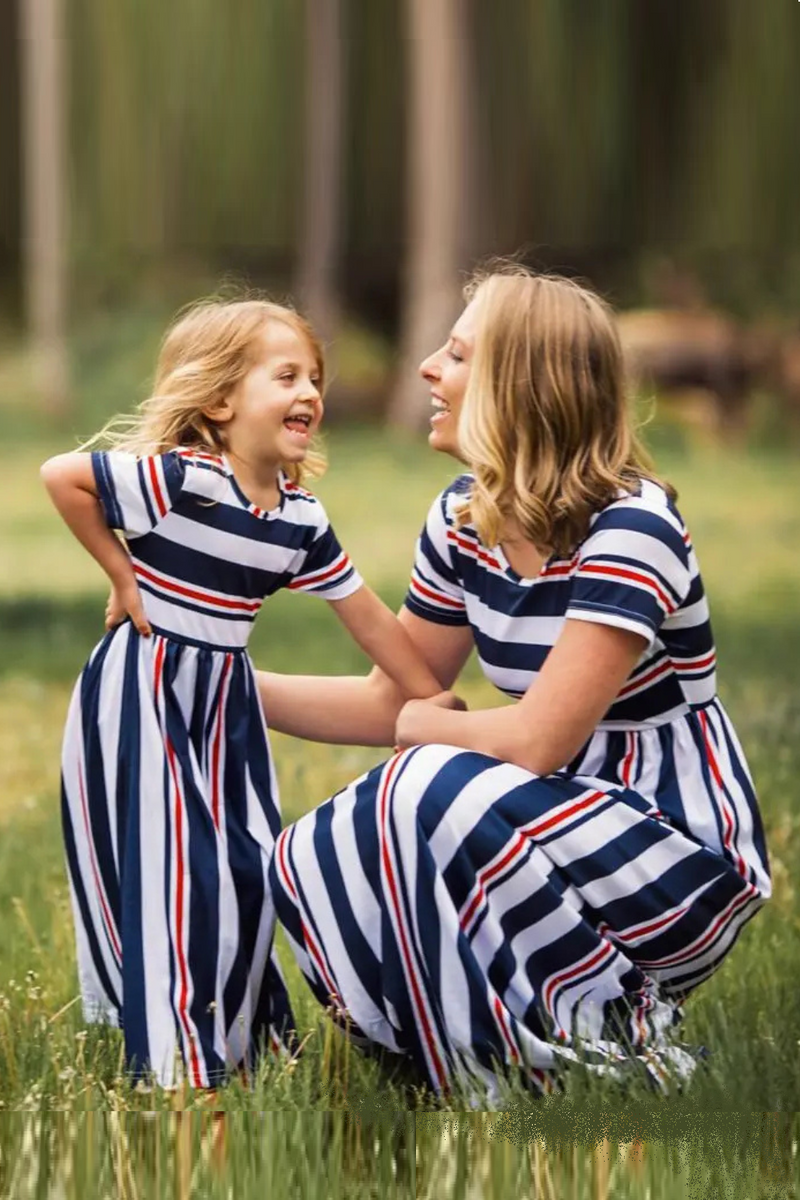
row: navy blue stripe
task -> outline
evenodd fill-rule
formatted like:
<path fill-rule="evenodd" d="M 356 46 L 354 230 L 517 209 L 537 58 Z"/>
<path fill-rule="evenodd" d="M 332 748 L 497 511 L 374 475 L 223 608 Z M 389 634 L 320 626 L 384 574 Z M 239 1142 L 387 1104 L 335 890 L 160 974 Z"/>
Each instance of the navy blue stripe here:
<path fill-rule="evenodd" d="M 61 791 L 61 815 L 67 865 L 82 923 L 94 967 L 104 991 L 115 1008 L 119 1011 L 121 1006 L 119 997 L 107 972 L 94 925 L 78 861 L 75 833 L 73 827 L 63 778 L 62 776 Z"/>
<path fill-rule="evenodd" d="M 141 818 L 140 702 L 138 684 L 138 664 L 141 641 L 131 628 L 126 649 L 118 734 L 117 814 L 118 846 L 122 890 L 120 933 L 123 950 L 124 1037 L 128 1065 L 134 1076 L 146 1074 L 152 1066 L 149 1055 L 145 978 L 145 933 L 142 920 L 142 885 L 140 824 Z"/>
<path fill-rule="evenodd" d="M 139 589 L 167 602 L 170 606 L 193 612 L 202 616 L 215 618 L 221 620 L 252 624 L 255 619 L 256 612 L 248 614 L 216 609 L 202 605 L 174 594 L 163 591 L 158 587 L 141 578 L 137 577 Z"/>
<path fill-rule="evenodd" d="M 107 454 L 103 452 L 93 451 L 91 455 L 91 461 L 99 497 L 107 522 L 111 528 L 122 530 L 124 526 L 124 519 L 117 499 L 115 485 L 109 469 Z"/>
<path fill-rule="evenodd" d="M 146 507 L 149 523 L 151 528 L 158 522 L 158 516 L 153 508 L 150 498 L 144 468 L 143 460 L 140 459 L 137 464 L 137 471 L 141 493 Z"/>

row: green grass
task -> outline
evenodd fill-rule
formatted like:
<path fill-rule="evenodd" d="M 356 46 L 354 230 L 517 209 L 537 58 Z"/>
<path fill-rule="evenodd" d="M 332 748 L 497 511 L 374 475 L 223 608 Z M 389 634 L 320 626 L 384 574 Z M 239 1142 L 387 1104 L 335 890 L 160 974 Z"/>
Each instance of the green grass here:
<path fill-rule="evenodd" d="M 307 1051 L 293 1070 L 265 1064 L 250 1090 L 232 1083 L 219 1098 L 230 1115 L 230 1154 L 237 1196 L 262 1195 L 265 1177 L 287 1182 L 286 1195 L 354 1195 L 381 1194 L 467 1197 L 467 1183 L 495 1197 L 538 1170 L 544 1196 L 549 1172 L 557 1196 L 757 1195 L 765 1180 L 763 1155 L 743 1133 L 729 1155 L 712 1149 L 738 1112 L 800 1110 L 800 884 L 800 809 L 795 800 L 800 772 L 800 700 L 795 677 L 800 648 L 800 474 L 785 453 L 723 451 L 688 441 L 663 453 L 659 466 L 677 484 L 709 591 L 720 659 L 721 689 L 748 755 L 762 802 L 774 870 L 775 898 L 746 930 L 725 966 L 688 1004 L 685 1038 L 709 1046 L 713 1056 L 685 1093 L 659 1101 L 633 1083 L 624 1092 L 574 1071 L 563 1098 L 531 1107 L 518 1085 L 509 1084 L 508 1108 L 531 1122 L 527 1139 L 448 1115 L 460 1102 L 437 1106 L 350 1049 L 311 1000 L 289 955 L 283 956 Z M 119 1038 L 111 1032 L 84 1029 L 78 1005 L 72 934 L 58 816 L 58 761 L 61 730 L 72 681 L 101 631 L 104 579 L 52 512 L 36 475 L 42 459 L 71 441 L 18 410 L 19 438 L 7 448 L 6 501 L 0 512 L 0 1110 L 0 1196 L 115 1195 L 175 1195 L 176 1123 L 165 1113 L 171 1098 L 136 1095 L 121 1073 Z M 422 441 L 389 438 L 374 430 L 338 430 L 330 435 L 331 472 L 318 487 L 338 532 L 362 572 L 392 606 L 401 602 L 416 535 L 433 495 L 454 472 L 454 464 L 431 453 Z M 320 601 L 286 594 L 272 599 L 258 620 L 251 647 L 257 664 L 277 670 L 333 672 L 363 670 L 364 660 Z M 378 760 L 374 749 L 314 746 L 275 736 L 274 743 L 285 818 L 293 819 Z M 628 1170 L 619 1156 L 602 1193 L 603 1170 L 588 1147 L 564 1151 L 557 1126 L 575 1130 L 586 1113 L 627 1115 L 628 1126 L 611 1128 L 612 1152 L 637 1127 L 650 1141 L 644 1174 Z M 91 355 L 84 344 L 88 398 L 76 417 L 84 434 L 102 419 L 101 382 L 130 387 L 147 355 L 131 334 L 109 346 L 100 334 Z M 225 1189 L 197 1147 L 191 1150 L 200 1195 L 222 1195 Z M 492 703 L 494 694 L 471 663 L 461 688 L 471 704 Z M 706 1142 L 678 1137 L 710 1111 L 730 1114 Z M 0 411 L 11 411 L 3 385 L 11 368 L 0 359 Z M 420 1113 L 413 1128 L 399 1119 L 409 1103 Z M 796 1158 L 782 1167 L 784 1184 L 798 1168 Z M 547 1149 L 543 1160 L 534 1154 L 532 1137 Z M 200 1137 L 199 1113 L 190 1137 Z M 350 1125 L 345 1109 L 361 1115 Z"/>

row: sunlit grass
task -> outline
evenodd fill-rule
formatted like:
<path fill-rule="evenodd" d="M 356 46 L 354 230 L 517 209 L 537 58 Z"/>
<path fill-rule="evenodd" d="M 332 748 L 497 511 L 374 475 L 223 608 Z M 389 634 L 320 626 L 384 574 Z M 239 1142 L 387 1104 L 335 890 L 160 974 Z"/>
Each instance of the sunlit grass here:
<path fill-rule="evenodd" d="M 800 641 L 800 476 L 788 457 L 688 443 L 661 456 L 659 466 L 678 487 L 709 591 L 720 654 L 722 691 L 744 744 L 761 795 L 772 859 L 775 898 L 743 935 L 724 968 L 688 1002 L 684 1038 L 708 1046 L 712 1054 L 685 1094 L 658 1100 L 635 1083 L 621 1089 L 574 1071 L 559 1099 L 533 1104 L 516 1080 L 509 1080 L 505 1099 L 519 1136 L 499 1118 L 465 1114 L 466 1099 L 458 1091 L 441 1102 L 350 1047 L 312 1000 L 286 948 L 278 941 L 305 1050 L 294 1065 L 265 1059 L 249 1087 L 233 1081 L 216 1099 L 228 1116 L 225 1170 L 217 1169 L 199 1097 L 135 1092 L 121 1070 L 119 1034 L 85 1026 L 78 1001 L 72 927 L 61 845 L 58 787 L 61 730 L 73 679 L 101 630 L 104 578 L 55 517 L 38 480 L 38 463 L 99 423 L 95 418 L 130 404 L 113 398 L 147 375 L 150 348 L 129 333 L 110 353 L 102 330 L 82 347 L 91 385 L 78 425 L 59 436 L 29 432 L 6 451 L 6 499 L 0 511 L 0 1111 L 0 1197 L 234 1196 L 442 1196 L 465 1200 L 512 1194 L 583 1199 L 787 1195 L 799 1168 L 791 1136 L 767 1134 L 724 1141 L 738 1113 L 800 1109 L 800 884 L 800 808 L 795 801 L 800 765 L 800 698 L 794 676 Z M 394 606 L 401 601 L 416 535 L 433 495 L 459 469 L 418 440 L 389 438 L 375 430 L 333 431 L 328 439 L 332 468 L 318 487 L 338 533 L 364 575 Z M 320 601 L 282 594 L 267 605 L 252 636 L 256 663 L 284 671 L 362 671 L 364 660 Z M 298 816 L 379 760 L 380 752 L 363 748 L 315 746 L 275 735 L 273 739 L 285 820 Z M 628 1126 L 592 1127 L 600 1152 L 579 1135 L 589 1113 L 627 1114 Z M 461 686 L 471 705 L 496 702 L 472 663 Z M 677 1136 L 708 1111 L 727 1114 L 706 1139 Z M 19 362 L 0 372 L 0 387 L 25 374 Z M 629 1151 L 637 1132 L 646 1145 L 641 1157 Z M 12 412 L 0 401 L 13 423 L 25 417 L 23 403 Z M 181 1124 L 174 1115 L 176 1103 L 189 1109 Z"/>

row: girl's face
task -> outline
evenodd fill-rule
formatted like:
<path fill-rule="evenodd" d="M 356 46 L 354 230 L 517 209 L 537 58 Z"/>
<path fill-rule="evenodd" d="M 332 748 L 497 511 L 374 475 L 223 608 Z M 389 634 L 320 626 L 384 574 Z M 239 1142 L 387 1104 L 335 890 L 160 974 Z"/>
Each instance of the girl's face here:
<path fill-rule="evenodd" d="M 430 384 L 432 404 L 434 411 L 430 421 L 431 429 L 428 440 L 432 448 L 460 458 L 457 434 L 459 417 L 467 387 L 474 348 L 476 316 L 475 299 L 464 310 L 452 330 L 448 339 L 444 345 L 420 364 L 419 370 L 424 379 Z"/>
<path fill-rule="evenodd" d="M 209 415 L 224 424 L 226 444 L 233 455 L 265 468 L 276 468 L 282 463 L 303 462 L 323 415 L 323 405 L 319 388 L 321 382 L 316 360 L 306 340 L 289 325 L 276 321 L 269 324 L 261 336 L 258 359 L 219 407 Z"/>

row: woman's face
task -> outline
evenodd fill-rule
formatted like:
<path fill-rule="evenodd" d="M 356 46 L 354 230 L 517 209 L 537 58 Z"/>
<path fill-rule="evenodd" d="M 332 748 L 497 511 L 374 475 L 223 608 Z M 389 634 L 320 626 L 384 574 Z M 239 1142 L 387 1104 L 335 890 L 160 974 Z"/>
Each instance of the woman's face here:
<path fill-rule="evenodd" d="M 460 413 L 463 403 L 469 377 L 474 346 L 476 317 L 475 299 L 464 310 L 454 326 L 445 344 L 421 363 L 419 370 L 424 379 L 430 384 L 432 405 L 434 409 L 430 422 L 431 430 L 428 441 L 432 448 L 459 457 L 457 433 Z"/>

